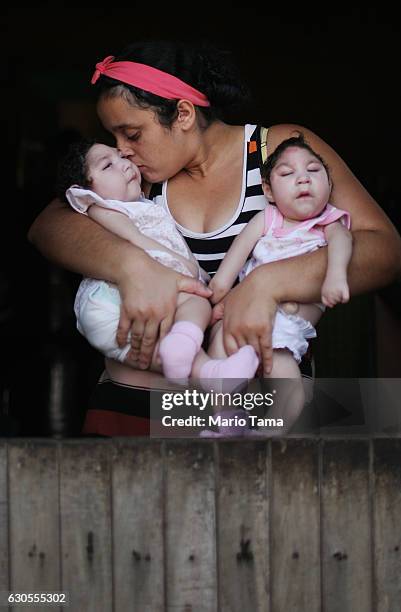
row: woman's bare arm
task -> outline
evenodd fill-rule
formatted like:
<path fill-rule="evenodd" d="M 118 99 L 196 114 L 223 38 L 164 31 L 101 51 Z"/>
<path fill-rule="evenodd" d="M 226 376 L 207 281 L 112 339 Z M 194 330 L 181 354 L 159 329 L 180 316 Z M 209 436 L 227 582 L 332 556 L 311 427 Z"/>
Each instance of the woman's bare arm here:
<path fill-rule="evenodd" d="M 60 200 L 53 200 L 38 216 L 29 230 L 28 239 L 45 257 L 60 266 L 88 277 L 99 278 L 118 284 L 123 273 L 122 266 L 125 262 L 128 268 L 132 264 L 145 261 L 147 255 L 140 249 L 109 231 L 85 215 L 78 214 Z"/>

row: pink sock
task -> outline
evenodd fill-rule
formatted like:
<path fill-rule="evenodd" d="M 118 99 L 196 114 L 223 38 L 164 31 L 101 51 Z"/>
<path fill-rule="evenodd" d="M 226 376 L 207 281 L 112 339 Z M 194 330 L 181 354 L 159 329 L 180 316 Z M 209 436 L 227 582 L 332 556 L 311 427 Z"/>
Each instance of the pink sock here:
<path fill-rule="evenodd" d="M 187 379 L 191 371 L 193 361 L 201 346 L 204 334 L 200 327 L 189 321 L 181 321 L 174 324 L 169 332 L 160 343 L 159 352 L 165 376 L 170 379 Z"/>
<path fill-rule="evenodd" d="M 200 370 L 200 374 L 201 384 L 203 388 L 208 389 L 213 388 L 213 390 L 228 393 L 232 391 L 242 383 L 246 382 L 254 376 L 259 364 L 259 358 L 251 345 L 246 345 L 239 349 L 236 353 L 225 359 L 217 360 L 210 360 L 203 365 Z"/>

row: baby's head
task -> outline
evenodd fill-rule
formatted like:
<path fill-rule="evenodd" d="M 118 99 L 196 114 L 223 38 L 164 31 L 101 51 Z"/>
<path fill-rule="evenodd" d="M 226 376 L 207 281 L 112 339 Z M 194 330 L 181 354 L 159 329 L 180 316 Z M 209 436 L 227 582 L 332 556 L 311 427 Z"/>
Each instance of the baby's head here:
<path fill-rule="evenodd" d="M 321 157 L 309 145 L 301 135 L 284 140 L 266 160 L 261 169 L 262 183 L 264 194 L 271 204 L 275 204 L 283 215 L 288 219 L 300 221 L 318 216 L 323 210 L 328 202 L 332 185 L 327 166 Z"/>
<path fill-rule="evenodd" d="M 141 175 L 136 165 L 128 159 L 123 157 L 117 149 L 93 140 L 83 139 L 73 144 L 60 165 L 58 176 L 57 195 L 66 202 L 65 194 L 67 189 L 73 185 L 92 190 L 104 199 L 113 199 L 123 201 L 137 201 L 141 193 Z"/>

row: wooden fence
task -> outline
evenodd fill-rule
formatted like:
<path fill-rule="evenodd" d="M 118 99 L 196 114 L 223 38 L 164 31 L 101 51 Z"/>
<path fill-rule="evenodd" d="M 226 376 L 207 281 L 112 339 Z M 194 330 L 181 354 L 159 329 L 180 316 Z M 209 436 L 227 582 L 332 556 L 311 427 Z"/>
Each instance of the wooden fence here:
<path fill-rule="evenodd" d="M 0 440 L 0 591 L 31 593 L 46 592 L 67 592 L 71 602 L 67 610 L 74 612 L 157 612 L 161 611 L 188 612 L 396 612 L 401 610 L 401 438 L 290 438 L 273 441 L 148 440 L 132 439 L 98 440 Z M 20 609 L 37 611 L 42 608 L 33 606 Z"/>

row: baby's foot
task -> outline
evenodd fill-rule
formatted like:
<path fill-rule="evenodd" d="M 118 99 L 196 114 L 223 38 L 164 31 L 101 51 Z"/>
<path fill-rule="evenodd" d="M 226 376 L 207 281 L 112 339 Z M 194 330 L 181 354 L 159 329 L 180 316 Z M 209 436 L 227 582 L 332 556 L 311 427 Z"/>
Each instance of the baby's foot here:
<path fill-rule="evenodd" d="M 237 351 L 236 353 L 225 359 L 217 360 L 209 360 L 200 368 L 200 384 L 205 389 L 212 389 L 215 391 L 229 393 L 235 389 L 247 383 L 249 379 L 253 378 L 258 366 L 259 362 L 257 355 L 252 346 L 246 345 Z"/>

